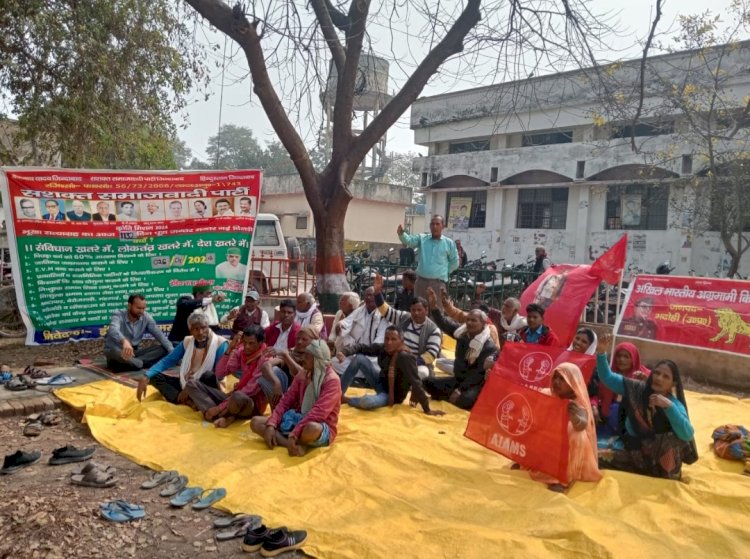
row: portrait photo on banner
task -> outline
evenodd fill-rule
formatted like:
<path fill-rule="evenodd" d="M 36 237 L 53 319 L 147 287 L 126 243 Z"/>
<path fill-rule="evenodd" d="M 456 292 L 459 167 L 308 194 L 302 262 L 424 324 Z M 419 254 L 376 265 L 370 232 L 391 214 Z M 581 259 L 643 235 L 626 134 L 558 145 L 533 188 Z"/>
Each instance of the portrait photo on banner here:
<path fill-rule="evenodd" d="M 451 197 L 450 201 L 447 224 L 449 229 L 456 230 L 465 230 L 469 228 L 470 219 L 473 199 L 470 197 Z"/>
<path fill-rule="evenodd" d="M 640 226 L 642 209 L 642 199 L 640 194 L 624 194 L 620 196 L 621 202 L 621 222 L 622 226 Z"/>

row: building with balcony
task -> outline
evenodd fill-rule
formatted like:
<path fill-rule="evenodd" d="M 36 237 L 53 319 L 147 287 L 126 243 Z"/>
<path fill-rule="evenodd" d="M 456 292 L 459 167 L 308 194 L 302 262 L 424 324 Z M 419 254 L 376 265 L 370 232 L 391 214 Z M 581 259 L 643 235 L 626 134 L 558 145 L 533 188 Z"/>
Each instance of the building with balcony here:
<path fill-rule="evenodd" d="M 627 232 L 629 237 L 628 263 L 631 269 L 653 273 L 658 265 L 668 260 L 677 274 L 720 275 L 728 266 L 727 254 L 718 234 L 709 227 L 700 230 L 694 222 L 692 208 L 701 195 L 699 185 L 707 164 L 704 145 L 689 141 L 689 117 L 665 103 L 665 87 L 686 87 L 686 75 L 697 70 L 713 51 L 688 51 L 652 57 L 647 60 L 643 117 L 636 122 L 615 119 L 614 100 L 626 102 L 638 88 L 640 60 L 534 78 L 418 99 L 412 106 L 411 123 L 416 143 L 428 147 L 428 155 L 414 160 L 413 170 L 421 174 L 428 215 L 441 214 L 447 218 L 448 235 L 461 240 L 471 259 L 485 250 L 490 258 L 504 258 L 507 264 L 524 262 L 533 255 L 535 245 L 543 244 L 555 263 L 589 263 Z M 722 94 L 740 113 L 750 97 L 750 42 L 741 42 L 722 51 Z M 730 143 L 717 144 L 717 149 L 742 149 L 750 131 L 750 119 L 742 113 L 737 124 L 740 131 Z M 750 270 L 750 258 L 744 258 L 740 272 L 746 276 Z"/>

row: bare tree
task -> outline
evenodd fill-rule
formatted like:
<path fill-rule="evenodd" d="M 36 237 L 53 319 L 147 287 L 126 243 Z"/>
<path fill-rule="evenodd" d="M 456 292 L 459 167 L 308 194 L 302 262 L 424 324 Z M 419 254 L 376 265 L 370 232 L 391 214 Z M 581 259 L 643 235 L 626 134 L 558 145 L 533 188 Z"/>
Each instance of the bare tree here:
<path fill-rule="evenodd" d="M 402 1 L 385 2 L 373 7 L 370 0 L 320 0 L 278 2 L 273 0 L 230 6 L 220 0 L 184 0 L 211 24 L 234 41 L 247 59 L 253 91 L 298 172 L 314 217 L 317 246 L 316 277 L 322 305 L 329 307 L 348 286 L 344 272 L 344 218 L 352 195 L 348 187 L 365 155 L 410 106 L 433 76 L 454 73 L 468 77 L 473 69 L 503 77 L 536 67 L 546 59 L 550 66 L 593 62 L 590 42 L 600 39 L 604 27 L 589 11 L 585 0 L 466 0 L 457 4 Z M 390 44 L 391 53 L 397 40 L 407 40 L 409 49 L 424 50 L 405 73 L 403 82 L 377 116 L 356 136 L 352 127 L 362 53 L 376 52 L 376 44 Z M 329 64 L 334 67 L 337 78 L 333 105 L 330 158 L 323 168 L 316 169 L 293 115 L 305 112 L 325 87 Z M 398 64 L 403 64 L 395 54 L 391 58 Z M 553 52 L 561 58 L 552 63 Z"/>

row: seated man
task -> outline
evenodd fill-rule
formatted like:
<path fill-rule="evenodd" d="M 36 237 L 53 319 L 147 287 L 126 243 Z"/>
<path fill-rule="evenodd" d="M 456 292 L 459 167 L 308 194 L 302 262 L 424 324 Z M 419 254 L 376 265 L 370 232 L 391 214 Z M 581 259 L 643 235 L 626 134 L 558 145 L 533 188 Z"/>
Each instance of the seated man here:
<path fill-rule="evenodd" d="M 211 390 L 203 390 L 204 394 L 211 399 L 210 405 L 204 412 L 205 420 L 213 422 L 216 427 L 221 428 L 227 427 L 238 418 L 248 418 L 265 413 L 269 396 L 259 382 L 261 378 L 261 366 L 268 358 L 264 353 L 267 347 L 264 341 L 264 331 L 260 326 L 250 325 L 243 333 L 235 335 L 231 341 L 228 350 L 216 366 L 216 377 L 220 380 L 231 374 L 240 375 L 240 380 L 229 395 Z M 286 377 L 283 373 L 279 376 L 279 382 L 286 382 Z"/>
<path fill-rule="evenodd" d="M 423 390 L 422 383 L 417 372 L 416 358 L 406 346 L 401 332 L 394 326 L 389 326 L 386 330 L 384 343 L 367 346 L 359 344 L 345 348 L 338 358 L 342 361 L 348 354 L 358 353 L 377 357 L 381 374 L 373 373 L 371 368 L 364 368 L 365 378 L 369 386 L 375 390 L 377 394 L 354 398 L 346 398 L 343 387 L 348 386 L 353 378 L 347 378 L 347 372 L 342 379 L 342 402 L 361 409 L 373 409 L 402 403 L 411 389 L 411 402 L 420 404 L 427 415 L 444 415 L 444 411 L 430 410 L 429 399 Z"/>
<path fill-rule="evenodd" d="M 354 292 L 345 292 L 340 296 L 339 303 L 339 309 L 334 318 L 332 325 L 332 330 L 329 334 L 327 340 L 329 345 L 329 349 L 340 349 L 340 343 L 337 344 L 341 330 L 340 323 L 360 306 L 360 296 Z"/>
<path fill-rule="evenodd" d="M 273 348 L 267 349 L 267 353 L 273 352 L 273 356 L 262 363 L 261 368 L 262 377 L 258 381 L 267 397 L 273 410 L 283 394 L 291 384 L 294 377 L 303 370 L 302 364 L 306 348 L 315 340 L 319 339 L 316 330 L 311 326 L 300 327 L 297 333 L 295 347 L 291 350 L 283 350 L 279 351 Z"/>
<path fill-rule="evenodd" d="M 216 366 L 227 349 L 227 341 L 211 331 L 208 324 L 208 318 L 202 313 L 194 312 L 187 320 L 190 334 L 168 355 L 151 367 L 139 381 L 137 388 L 137 397 L 140 402 L 149 383 L 159 391 L 167 401 L 174 404 L 189 405 L 203 411 L 204 404 L 202 400 L 195 401 L 191 398 L 196 392 L 195 388 L 200 388 L 204 385 L 218 390 L 218 383 L 215 372 Z M 177 366 L 181 362 L 178 377 L 164 375 L 165 370 Z"/>
<path fill-rule="evenodd" d="M 297 297 L 296 314 L 295 321 L 301 326 L 311 325 L 317 330 L 321 339 L 327 340 L 327 330 L 325 324 L 323 315 L 316 305 L 314 297 L 309 293 L 300 293 Z"/>
<path fill-rule="evenodd" d="M 456 347 L 453 377 L 432 377 L 425 379 L 425 390 L 436 400 L 446 400 L 460 408 L 468 410 L 472 408 L 484 384 L 485 376 L 483 365 L 486 358 L 494 354 L 498 350 L 490 338 L 487 316 L 483 311 L 476 309 L 469 312 L 465 324 L 461 325 L 449 318 L 436 308 L 437 296 L 432 289 L 428 289 L 428 294 L 432 318 L 441 329 L 456 339 Z"/>
<path fill-rule="evenodd" d="M 548 326 L 544 325 L 544 315 L 545 311 L 539 304 L 531 303 L 526 308 L 526 315 L 527 325 L 518 332 L 521 339 L 524 343 L 544 345 L 557 347 L 561 345 L 556 335 Z"/>
<path fill-rule="evenodd" d="M 330 366 L 330 353 L 325 342 L 321 340 L 316 340 L 307 347 L 304 358 L 304 373 L 298 374 L 270 417 L 254 417 L 251 422 L 251 429 L 263 437 L 269 449 L 273 449 L 277 444 L 286 447 L 290 456 L 303 456 L 307 447 L 318 447 L 331 445 L 336 437 L 341 395 L 341 387 L 339 377 Z"/>
<path fill-rule="evenodd" d="M 264 338 L 267 345 L 274 348 L 278 351 L 282 351 L 291 349 L 295 347 L 296 339 L 296 335 L 300 328 L 300 326 L 295 320 L 296 305 L 291 299 L 283 299 L 279 305 L 279 316 L 280 320 L 273 322 L 270 326 L 265 329 Z"/>
<path fill-rule="evenodd" d="M 374 287 L 369 287 L 364 294 L 364 304 L 355 309 L 352 313 L 339 323 L 340 331 L 337 336 L 336 346 L 340 348 L 359 343 L 366 345 L 371 345 L 375 343 L 383 343 L 387 321 L 383 319 L 377 308 L 375 300 Z M 343 374 L 354 359 L 350 356 L 342 362 L 334 359 L 333 368 L 339 375 Z M 377 373 L 379 370 L 375 357 L 369 359 Z"/>
<path fill-rule="evenodd" d="M 127 309 L 116 311 L 113 315 L 104 341 L 104 355 L 107 360 L 107 368 L 116 372 L 148 368 L 174 349 L 170 342 L 151 316 L 146 310 L 147 306 L 145 298 L 142 294 L 131 294 L 128 299 Z M 146 331 L 161 345 L 145 348 L 139 347 Z"/>
<path fill-rule="evenodd" d="M 465 323 L 468 312 L 454 306 L 452 301 L 445 288 L 441 288 L 441 298 L 443 306 L 443 311 L 446 316 L 461 324 Z M 488 326 L 490 330 L 491 337 L 496 346 L 500 347 L 500 340 L 497 328 L 489 315 L 490 308 L 478 298 L 471 303 L 471 309 L 478 309 L 488 314 L 489 321 Z M 445 364 L 446 359 L 439 359 L 441 363 Z M 444 365 L 438 365 L 445 371 Z"/>
<path fill-rule="evenodd" d="M 427 316 L 428 310 L 427 303 L 421 296 L 413 299 L 409 312 L 399 311 L 389 306 L 382 295 L 383 279 L 381 275 L 377 274 L 374 280 L 374 289 L 379 312 L 388 322 L 399 327 L 403 334 L 405 344 L 417 359 L 419 377 L 423 379 L 432 375 L 433 365 L 440 352 L 442 341 L 442 333 L 438 326 Z"/>
<path fill-rule="evenodd" d="M 398 290 L 394 306 L 396 310 L 409 311 L 411 306 L 412 300 L 415 297 L 414 288 L 417 276 L 415 271 L 411 270 L 407 270 L 402 273 L 402 287 Z"/>
<path fill-rule="evenodd" d="M 235 307 L 221 317 L 220 323 L 232 322 L 232 332 L 235 334 L 243 332 L 245 328 L 251 325 L 258 325 L 265 329 L 270 325 L 268 313 L 260 307 L 260 294 L 256 291 L 252 289 L 245 294 L 244 303 L 242 306 Z"/>
<path fill-rule="evenodd" d="M 218 327 L 219 322 L 217 312 L 213 302 L 224 302 L 224 296 L 218 293 L 213 294 L 211 284 L 200 283 L 193 286 L 192 292 L 193 297 L 183 296 L 177 301 L 175 317 L 168 338 L 171 342 L 176 343 L 182 341 L 187 334 L 189 329 L 187 322 L 188 317 L 195 311 L 199 311 L 207 316 L 209 326 L 215 331 Z"/>

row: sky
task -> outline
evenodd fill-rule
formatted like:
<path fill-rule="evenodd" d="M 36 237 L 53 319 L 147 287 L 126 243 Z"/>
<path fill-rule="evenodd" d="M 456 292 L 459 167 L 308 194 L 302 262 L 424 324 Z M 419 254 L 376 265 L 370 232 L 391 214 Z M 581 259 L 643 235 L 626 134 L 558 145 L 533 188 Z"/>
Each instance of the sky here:
<path fill-rule="evenodd" d="M 199 38 L 207 45 L 216 45 L 210 56 L 212 80 L 207 92 L 195 92 L 186 114 L 178 120 L 180 138 L 185 141 L 195 156 L 204 161 L 208 137 L 217 134 L 219 123 L 250 127 L 261 144 L 277 139 L 256 97 L 251 94 L 251 84 L 244 58 L 229 40 L 224 55 L 224 35 L 205 29 Z M 611 45 L 611 51 L 597 53 L 600 60 L 632 59 L 638 57 L 646 36 L 656 0 L 591 0 L 589 3 L 593 12 L 606 13 L 618 29 L 617 33 L 605 38 L 606 45 Z M 400 40 L 407 34 L 396 29 L 394 33 L 395 41 L 391 41 L 391 32 L 384 27 L 372 26 L 370 32 L 375 45 L 394 54 L 391 70 L 394 75 L 389 84 L 392 89 L 397 86 L 395 74 L 403 75 L 410 67 L 404 60 L 419 58 L 419 48 L 427 45 L 414 45 L 414 40 Z M 679 15 L 698 14 L 709 8 L 717 15 L 725 14 L 732 0 L 713 0 L 710 4 L 702 0 L 666 0 L 658 30 L 667 33 L 677 28 L 676 20 Z M 439 76 L 426 86 L 421 96 L 426 96 L 490 84 L 498 78 L 489 71 L 485 79 L 474 76 L 449 79 Z M 387 151 L 427 153 L 425 149 L 413 144 L 413 134 L 409 127 L 409 110 L 388 132 Z M 316 134 L 311 128 L 307 133 L 307 144 Z M 661 40 L 668 43 L 668 37 L 664 35 Z M 409 53 L 398 49 L 405 48 Z"/>

